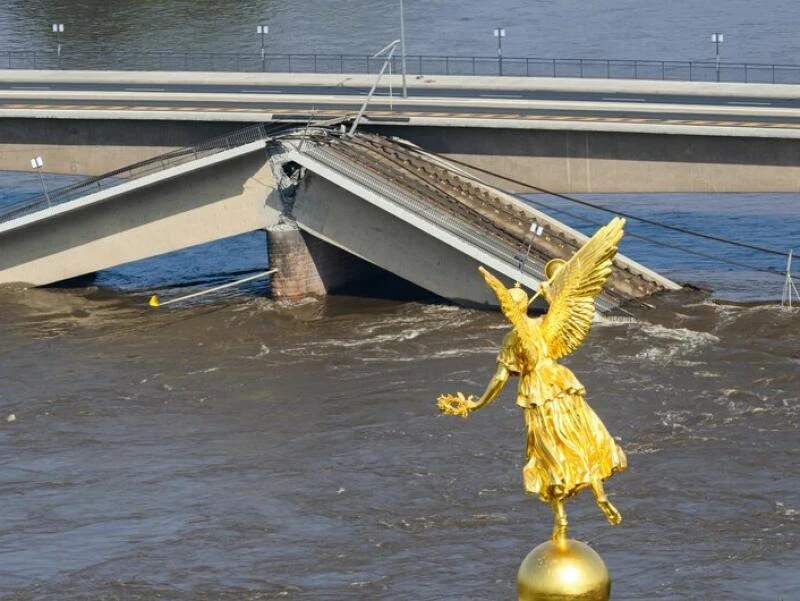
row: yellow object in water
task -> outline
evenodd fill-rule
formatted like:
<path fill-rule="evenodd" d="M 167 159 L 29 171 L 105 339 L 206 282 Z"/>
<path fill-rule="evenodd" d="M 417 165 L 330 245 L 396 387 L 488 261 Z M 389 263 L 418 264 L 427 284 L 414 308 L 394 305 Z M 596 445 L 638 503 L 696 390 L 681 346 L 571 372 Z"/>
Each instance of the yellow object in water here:
<path fill-rule="evenodd" d="M 482 266 L 479 270 L 498 298 L 503 312 L 514 327 L 504 339 L 497 360 L 497 368 L 486 390 L 479 399 L 461 394 L 440 396 L 436 402 L 443 413 L 463 416 L 492 402 L 499 394 L 511 376 L 518 376 L 519 382 L 516 402 L 524 411 L 527 430 L 527 462 L 523 469 L 524 490 L 551 505 L 556 518 L 551 541 L 555 544 L 566 545 L 567 519 L 563 502 L 587 486 L 593 490 L 598 505 L 610 523 L 615 525 L 621 522 L 621 515 L 605 496 L 603 481 L 626 467 L 626 456 L 585 400 L 585 388 L 571 371 L 556 361 L 580 347 L 589 331 L 595 312 L 594 298 L 600 293 L 612 269 L 612 262 L 623 234 L 624 219 L 616 218 L 599 230 L 568 262 L 554 261 L 546 269 L 548 280 L 541 284 L 539 292 L 549 303 L 549 311 L 542 317 L 528 318 L 529 297 L 518 284 L 508 289 Z"/>
<path fill-rule="evenodd" d="M 152 307 L 159 307 L 160 303 L 156 295 L 152 295 L 149 300 L 148 304 Z"/>

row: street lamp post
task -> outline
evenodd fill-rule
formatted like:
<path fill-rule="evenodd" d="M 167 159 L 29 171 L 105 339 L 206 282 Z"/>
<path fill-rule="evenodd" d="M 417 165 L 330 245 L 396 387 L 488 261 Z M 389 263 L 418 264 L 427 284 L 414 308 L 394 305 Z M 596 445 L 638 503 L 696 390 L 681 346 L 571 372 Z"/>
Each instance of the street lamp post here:
<path fill-rule="evenodd" d="M 261 52 L 262 72 L 265 71 L 265 39 L 268 32 L 268 25 L 258 25 L 257 28 L 257 34 L 261 34 Z"/>
<path fill-rule="evenodd" d="M 61 53 L 62 48 L 60 36 L 64 31 L 64 23 L 52 23 L 52 30 L 57 36 L 57 55 L 60 59 Z"/>
<path fill-rule="evenodd" d="M 497 51 L 498 55 L 499 75 L 502 76 L 503 74 L 503 64 L 502 43 L 502 39 L 506 36 L 506 32 L 504 28 L 494 28 L 494 37 L 496 37 L 498 42 L 498 47 Z"/>
<path fill-rule="evenodd" d="M 720 82 L 720 45 L 724 40 L 722 32 L 716 32 L 711 34 L 711 42 L 715 43 L 716 51 L 716 80 Z"/>
<path fill-rule="evenodd" d="M 395 51 L 401 40 L 395 40 L 371 57 L 374 59 L 386 55 L 384 63 L 374 82 L 351 127 L 348 133 L 349 136 L 353 136 L 380 81 L 384 73 L 391 65 Z"/>
<path fill-rule="evenodd" d="M 404 99 L 408 97 L 406 81 L 407 70 L 406 67 L 406 55 L 405 36 L 404 13 L 404 1 L 400 0 L 400 35 L 401 57 L 402 81 L 402 91 Z"/>
<path fill-rule="evenodd" d="M 33 169 L 36 170 L 39 176 L 42 188 L 47 201 L 47 206 L 50 207 L 51 206 L 51 202 L 41 171 L 43 167 L 43 161 L 40 155 L 36 157 L 32 158 L 30 162 Z"/>

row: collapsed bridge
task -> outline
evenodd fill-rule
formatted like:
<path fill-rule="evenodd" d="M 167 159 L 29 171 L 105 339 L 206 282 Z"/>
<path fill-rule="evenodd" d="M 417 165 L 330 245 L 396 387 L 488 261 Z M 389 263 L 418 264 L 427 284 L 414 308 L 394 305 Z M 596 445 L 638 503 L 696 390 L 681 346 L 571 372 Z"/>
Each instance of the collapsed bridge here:
<path fill-rule="evenodd" d="M 345 293 L 357 286 L 365 290 L 385 271 L 455 303 L 481 306 L 497 304 L 477 271 L 478 264 L 534 290 L 539 286 L 547 259 L 569 257 L 587 238 L 519 199 L 481 182 L 469 173 L 405 141 L 368 134 L 348 135 L 331 124 L 297 129 L 255 127 L 165 155 L 5 208 L 0 214 L 0 281 L 43 285 L 206 242 L 260 229 L 268 232 L 270 265 L 279 269 L 271 284 L 275 296 Z M 608 310 L 624 301 L 679 287 L 675 283 L 620 255 L 606 290 L 598 299 L 598 309 Z"/>

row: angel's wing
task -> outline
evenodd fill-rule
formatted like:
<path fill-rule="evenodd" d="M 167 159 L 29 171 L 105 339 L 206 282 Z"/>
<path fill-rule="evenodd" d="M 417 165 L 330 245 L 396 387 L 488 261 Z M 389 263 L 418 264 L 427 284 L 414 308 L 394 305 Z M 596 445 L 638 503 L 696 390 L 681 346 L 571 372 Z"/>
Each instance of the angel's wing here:
<path fill-rule="evenodd" d="M 523 343 L 527 348 L 530 336 L 526 309 L 521 309 L 518 304 L 513 301 L 508 289 L 504 286 L 502 282 L 482 266 L 479 266 L 479 271 L 484 278 L 487 284 L 495 293 L 500 303 L 502 311 L 515 328 Z"/>
<path fill-rule="evenodd" d="M 595 312 L 594 298 L 600 293 L 612 270 L 612 262 L 623 234 L 624 219 L 615 217 L 612 221 L 598 230 L 573 256 L 556 274 L 548 285 L 544 286 L 544 294 L 550 305 L 542 325 L 542 330 L 551 358 L 556 359 L 566 356 L 581 345 L 589 331 Z"/>

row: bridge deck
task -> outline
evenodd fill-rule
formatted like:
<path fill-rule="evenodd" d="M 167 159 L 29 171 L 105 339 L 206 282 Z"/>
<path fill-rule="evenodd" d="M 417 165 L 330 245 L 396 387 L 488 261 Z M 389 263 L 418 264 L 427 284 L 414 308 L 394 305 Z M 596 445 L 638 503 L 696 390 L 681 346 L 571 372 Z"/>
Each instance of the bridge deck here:
<path fill-rule="evenodd" d="M 530 206 L 516 197 L 485 185 L 464 171 L 404 141 L 367 134 L 352 136 L 333 135 L 329 132 L 318 132 L 314 146 L 306 149 L 305 153 L 409 208 L 416 214 L 498 259 L 502 265 L 497 268 L 508 277 L 534 288 L 543 278 L 544 265 L 550 258 L 568 258 L 586 241 L 585 236 Z M 662 290 L 678 288 L 675 283 L 620 255 L 606 291 L 598 302 L 600 308 L 608 309 L 630 298 L 641 298 Z M 544 227 L 541 235 L 534 235 L 531 230 L 532 223 Z M 519 267 L 520 258 L 528 256 L 521 271 Z"/>

